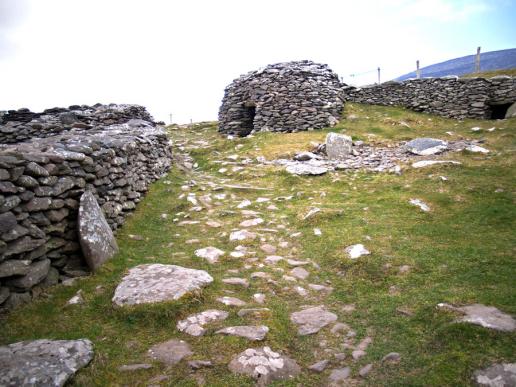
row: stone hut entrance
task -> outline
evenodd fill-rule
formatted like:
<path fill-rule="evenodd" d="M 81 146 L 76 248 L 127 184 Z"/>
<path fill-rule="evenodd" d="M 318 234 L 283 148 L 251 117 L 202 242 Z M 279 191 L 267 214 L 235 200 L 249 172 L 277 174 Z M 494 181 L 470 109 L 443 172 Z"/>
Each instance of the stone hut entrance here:
<path fill-rule="evenodd" d="M 242 112 L 242 120 L 241 118 L 242 123 L 241 127 L 242 129 L 242 135 L 246 136 L 247 135 L 251 133 L 251 132 L 254 128 L 254 120 L 256 113 L 256 105 L 252 102 L 245 102 L 244 105 Z"/>
<path fill-rule="evenodd" d="M 491 114 L 490 115 L 490 119 L 505 119 L 507 114 L 508 109 L 514 104 L 512 103 L 505 103 L 503 104 L 496 104 L 490 105 Z"/>

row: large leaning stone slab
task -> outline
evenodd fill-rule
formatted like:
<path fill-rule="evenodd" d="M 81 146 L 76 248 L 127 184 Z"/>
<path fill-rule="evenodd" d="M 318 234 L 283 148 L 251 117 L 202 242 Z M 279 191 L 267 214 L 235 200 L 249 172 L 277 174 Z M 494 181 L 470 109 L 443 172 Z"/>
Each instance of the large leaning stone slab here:
<path fill-rule="evenodd" d="M 342 160 L 348 158 L 352 151 L 352 139 L 350 136 L 331 132 L 326 137 L 325 143 L 326 145 L 326 152 L 329 159 L 338 160 Z"/>
<path fill-rule="evenodd" d="M 184 332 L 190 335 L 195 336 L 201 336 L 206 332 L 205 325 L 211 322 L 220 321 L 224 320 L 228 317 L 229 313 L 221 310 L 211 309 L 189 316 L 185 319 L 178 322 L 176 326 L 179 331 Z"/>
<path fill-rule="evenodd" d="M 287 166 L 286 171 L 292 174 L 297 175 L 320 175 L 324 174 L 328 172 L 328 169 L 324 167 L 314 166 L 307 164 L 300 163 L 298 164 L 294 164 Z"/>
<path fill-rule="evenodd" d="M 405 144 L 405 148 L 411 153 L 418 155 L 426 156 L 435 154 L 440 153 L 447 149 L 447 142 L 438 139 L 428 138 L 418 138 L 413 140 L 412 140 Z"/>
<path fill-rule="evenodd" d="M 516 386 L 516 363 L 508 363 L 504 364 L 495 364 L 485 369 L 476 371 L 474 374 L 474 379 L 476 383 L 480 386 L 499 387 L 503 387 Z"/>
<path fill-rule="evenodd" d="M 516 117 L 516 102 L 514 102 L 507 110 L 505 117 L 505 119 Z"/>
<path fill-rule="evenodd" d="M 247 375 L 257 380 L 259 386 L 264 386 L 276 380 L 286 380 L 295 377 L 300 374 L 301 370 L 298 364 L 292 359 L 288 357 L 272 351 L 268 346 L 260 348 L 249 348 L 244 351 L 233 358 L 229 365 L 230 372 Z"/>
<path fill-rule="evenodd" d="M 154 360 L 158 361 L 167 365 L 174 365 L 180 362 L 184 358 L 189 356 L 193 354 L 189 344 L 182 340 L 173 339 L 162 343 L 157 344 L 150 348 L 148 352 L 148 356 Z"/>
<path fill-rule="evenodd" d="M 451 305 L 443 303 L 438 304 L 438 308 L 454 311 L 464 315 L 456 321 L 461 322 L 466 322 L 501 331 L 511 332 L 516 330 L 516 320 L 511 316 L 498 310 L 497 308 L 480 304 L 474 304 L 461 307 L 455 307 Z"/>
<path fill-rule="evenodd" d="M 112 300 L 114 304 L 119 306 L 152 303 L 175 300 L 190 292 L 198 290 L 212 282 L 213 278 L 205 271 L 186 268 L 174 265 L 154 264 L 143 264 L 130 269 L 128 274 L 124 277 L 116 289 Z"/>
<path fill-rule="evenodd" d="M 118 247 L 114 236 L 95 197 L 90 191 L 86 191 L 81 197 L 80 202 L 78 220 L 78 231 L 80 244 L 86 261 L 91 270 L 97 270 L 105 262 L 115 255 L 118 251 Z"/>
<path fill-rule="evenodd" d="M 5 346 L 0 347 L 0 385 L 5 386 L 62 386 L 80 369 L 84 367 L 92 360 L 94 352 L 92 342 L 86 339 L 74 340 L 49 340 L 43 339 L 41 340 L 19 342 Z"/>
<path fill-rule="evenodd" d="M 296 312 L 292 313 L 290 317 L 291 321 L 298 326 L 298 334 L 302 336 L 317 333 L 321 329 L 327 325 L 337 320 L 337 315 L 326 310 L 321 306 L 316 306 L 318 307 L 313 307 Z"/>

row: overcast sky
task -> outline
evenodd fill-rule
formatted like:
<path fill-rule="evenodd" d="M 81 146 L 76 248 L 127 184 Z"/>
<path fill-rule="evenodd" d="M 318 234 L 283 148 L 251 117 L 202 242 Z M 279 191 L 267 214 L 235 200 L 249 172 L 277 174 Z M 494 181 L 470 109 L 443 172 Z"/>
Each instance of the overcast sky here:
<path fill-rule="evenodd" d="M 175 122 L 215 120 L 225 86 L 239 75 L 275 62 L 308 59 L 327 64 L 348 83 L 361 85 L 376 81 L 376 67 L 381 67 L 382 82 L 414 70 L 416 58 L 422 66 L 474 53 L 479 45 L 483 52 L 516 47 L 516 0 L 333 0 L 264 0 L 256 1 L 234 0 L 0 0 L 0 110 L 27 107 L 37 112 L 49 107 L 101 103 L 136 103 L 146 106 L 156 119 L 168 122 L 170 112 Z"/>

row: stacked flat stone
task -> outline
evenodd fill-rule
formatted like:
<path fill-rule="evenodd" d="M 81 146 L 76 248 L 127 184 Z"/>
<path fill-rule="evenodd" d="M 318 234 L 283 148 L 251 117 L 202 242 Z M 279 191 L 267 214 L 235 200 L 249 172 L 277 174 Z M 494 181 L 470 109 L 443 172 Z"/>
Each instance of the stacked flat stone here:
<path fill-rule="evenodd" d="M 25 129 L 32 139 L 14 144 L 9 143 L 17 132 L 12 132 L 9 137 L 0 137 L 5 143 L 0 146 L 0 309 L 7 309 L 20 303 L 29 301 L 42 287 L 54 284 L 67 278 L 86 274 L 87 270 L 78 240 L 77 229 L 77 215 L 80 196 L 87 190 L 93 193 L 102 209 L 110 227 L 115 231 L 141 199 L 149 184 L 163 175 L 170 167 L 171 155 L 167 137 L 164 129 L 156 125 L 143 107 L 131 105 L 99 105 L 82 109 L 54 109 L 41 114 L 25 112 L 3 115 L 0 133 L 4 127 Z M 41 134 L 35 131 L 39 125 L 61 134 L 49 135 L 50 130 L 44 130 Z M 10 121 L 15 118 L 22 121 Z"/>
<path fill-rule="evenodd" d="M 0 143 L 4 144 L 15 143 L 28 140 L 34 137 L 41 138 L 52 136 L 67 131 L 78 129 L 87 129 L 100 126 L 104 126 L 124 123 L 131 119 L 140 119 L 153 122 L 152 117 L 143 106 L 123 104 L 118 105 L 116 104 L 105 105 L 97 104 L 93 106 L 83 105 L 73 105 L 68 108 L 55 108 L 47 109 L 40 113 L 32 112 L 28 109 L 24 108 L 17 110 L 10 110 L 0 116 Z"/>
<path fill-rule="evenodd" d="M 219 112 L 219 131 L 226 134 L 245 136 L 253 132 L 263 131 L 282 132 L 297 132 L 334 126 L 340 118 L 344 105 L 342 87 L 337 75 L 331 71 L 327 65 L 319 64 L 309 61 L 298 61 L 268 65 L 263 70 L 254 71 L 240 77 L 232 82 L 226 89 Z"/>
<path fill-rule="evenodd" d="M 344 88 L 346 100 L 366 104 L 402 106 L 416 111 L 429 113 L 451 118 L 461 119 L 468 118 L 487 119 L 491 118 L 494 105 L 511 104 L 516 102 L 516 78 L 507 76 L 499 76 L 488 79 L 482 78 L 462 78 L 452 77 L 413 79 L 401 82 L 390 81 L 377 85 L 360 88 L 348 87 Z"/>

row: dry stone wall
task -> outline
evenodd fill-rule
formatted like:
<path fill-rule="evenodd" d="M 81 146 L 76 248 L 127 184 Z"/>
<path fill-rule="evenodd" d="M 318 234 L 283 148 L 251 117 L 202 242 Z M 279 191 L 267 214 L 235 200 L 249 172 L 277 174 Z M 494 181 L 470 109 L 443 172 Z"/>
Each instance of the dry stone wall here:
<path fill-rule="evenodd" d="M 97 105 L 48 110 L 42 113 L 32 113 L 25 110 L 7 113 L 1 117 L 0 158 L 0 309 L 6 309 L 29 300 L 43 288 L 70 277 L 86 274 L 87 270 L 78 240 L 77 215 L 80 196 L 87 190 L 94 194 L 111 228 L 116 230 L 141 199 L 150 183 L 162 176 L 170 167 L 171 154 L 168 139 L 163 128 L 157 126 L 143 107 L 132 105 Z"/>
<path fill-rule="evenodd" d="M 335 125 L 340 118 L 344 106 L 342 87 L 337 75 L 331 71 L 327 65 L 319 64 L 309 61 L 280 63 L 269 65 L 262 70 L 254 71 L 240 77 L 232 82 L 226 89 L 219 112 L 219 131 L 226 134 L 244 136 L 254 131 L 294 132 L 321 128 Z"/>
<path fill-rule="evenodd" d="M 488 79 L 480 78 L 461 78 L 453 77 L 416 79 L 399 82 L 392 81 L 368 87 L 359 88 L 345 87 L 344 92 L 347 100 L 360 103 L 383 105 L 391 105 L 402 106 L 420 112 L 425 112 L 456 119 L 472 118 L 483 119 L 502 118 L 510 105 L 516 102 L 516 78 L 505 76 L 501 76 Z"/>

